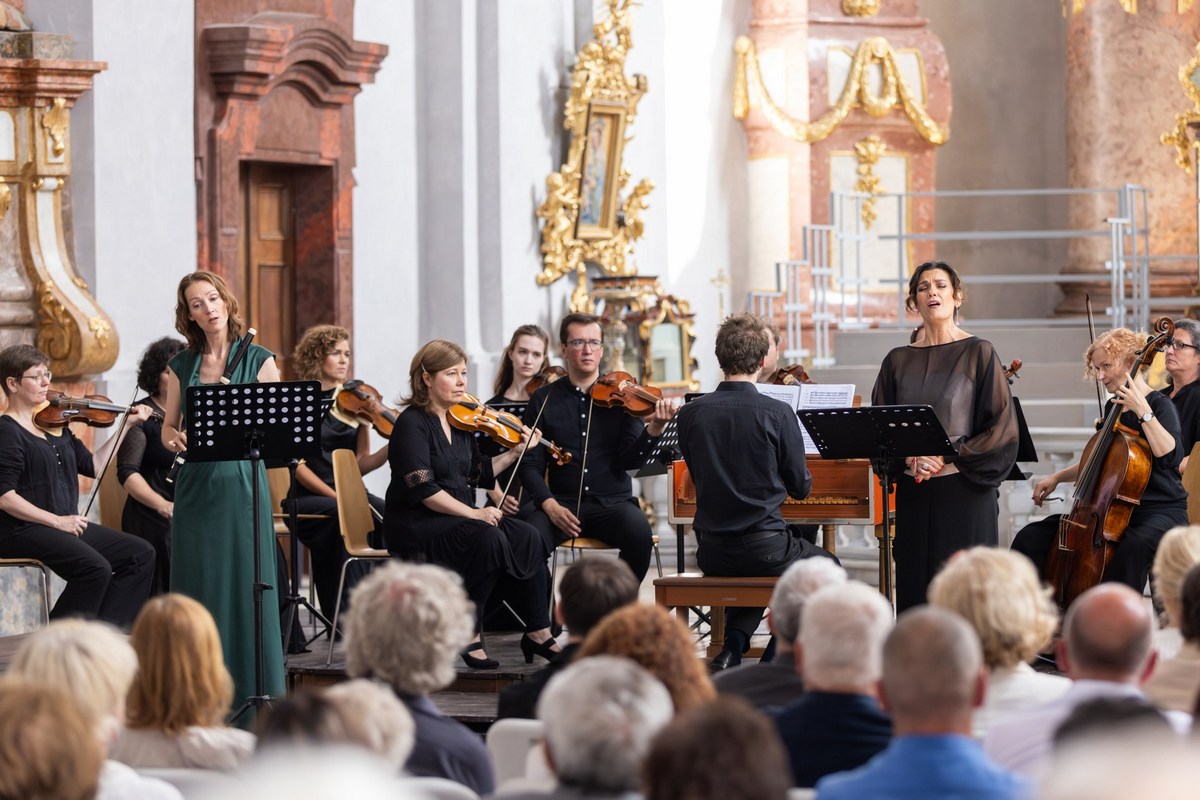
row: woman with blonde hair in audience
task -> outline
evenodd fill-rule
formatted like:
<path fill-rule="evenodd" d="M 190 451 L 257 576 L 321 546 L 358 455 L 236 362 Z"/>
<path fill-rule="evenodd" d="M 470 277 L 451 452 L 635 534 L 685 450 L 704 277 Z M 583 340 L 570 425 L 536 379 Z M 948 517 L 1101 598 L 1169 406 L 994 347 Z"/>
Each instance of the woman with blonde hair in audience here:
<path fill-rule="evenodd" d="M 232 700 L 233 682 L 224 662 L 219 633 L 212 615 L 198 602 L 181 594 L 166 594 L 149 600 L 136 620 L 129 640 L 141 664 L 129 693 L 126 725 L 113 748 L 112 757 L 135 768 L 202 768 L 230 771 L 242 764 L 255 750 L 255 736 L 249 732 L 223 726 L 222 719 Z"/>
<path fill-rule="evenodd" d="M 929 604 L 959 614 L 973 627 L 982 644 L 984 662 L 989 671 L 988 689 L 983 706 L 975 712 L 973 723 L 974 735 L 981 739 L 990 724 L 1013 712 L 1034 707 L 1059 697 L 1070 687 L 1070 681 L 1064 677 L 1036 672 L 1028 664 L 1050 643 L 1058 624 L 1058 613 L 1031 562 L 1016 552 L 980 546 L 962 552 L 953 557 L 931 583 L 928 593 Z"/>
<path fill-rule="evenodd" d="M 689 632 L 683 624 L 662 607 L 650 604 L 634 604 L 610 613 L 589 633 L 576 656 L 575 661 L 594 655 L 605 655 L 625 657 L 639 664 L 662 682 L 670 693 L 676 713 L 711 700 L 716 696 L 712 682 L 702 663 L 697 657 Z"/>
<path fill-rule="evenodd" d="M 1143 686 L 1143 690 L 1149 698 L 1160 710 L 1193 713 L 1199 700 L 1200 688 L 1200 564 L 1193 566 L 1186 574 L 1181 588 L 1176 594 L 1178 601 L 1172 620 L 1177 622 L 1183 641 L 1182 647 L 1173 657 L 1159 660 L 1153 673 Z"/>
<path fill-rule="evenodd" d="M 1173 527 L 1164 535 L 1156 552 L 1152 568 L 1153 592 L 1162 609 L 1161 628 L 1156 632 L 1155 645 L 1159 659 L 1172 658 L 1179 652 L 1182 642 L 1179 631 L 1181 614 L 1181 593 L 1183 581 L 1192 566 L 1200 562 L 1200 525 L 1190 525 Z"/>
<path fill-rule="evenodd" d="M 33 633 L 21 643 L 8 670 L 6 679 L 22 679 L 30 683 L 64 689 L 78 707 L 93 721 L 95 734 L 107 752 L 120 730 L 125 711 L 125 699 L 138 667 L 136 655 L 123 636 L 107 624 L 76 619 L 54 620 L 47 626 Z M 183 800 L 179 791 L 166 782 L 142 776 L 128 766 L 110 758 L 102 766 L 97 800 Z"/>
<path fill-rule="evenodd" d="M 92 800 L 96 795 L 104 754 L 103 747 L 95 736 L 92 720 L 63 690 L 15 679 L 0 680 L 0 800 Z"/>

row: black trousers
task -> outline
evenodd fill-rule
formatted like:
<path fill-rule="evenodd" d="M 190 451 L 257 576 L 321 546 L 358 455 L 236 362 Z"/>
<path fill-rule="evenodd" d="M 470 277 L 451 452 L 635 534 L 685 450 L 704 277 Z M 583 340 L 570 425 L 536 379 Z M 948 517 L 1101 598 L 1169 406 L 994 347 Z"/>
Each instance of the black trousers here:
<path fill-rule="evenodd" d="M 1102 581 L 1123 583 L 1140 593 L 1144 590 L 1159 543 L 1166 531 L 1175 526 L 1188 524 L 1186 505 L 1161 507 L 1140 507 L 1136 509 L 1103 574 Z M 1029 557 L 1037 567 L 1039 575 L 1044 575 L 1048 554 L 1055 541 L 1061 515 L 1053 515 L 1045 519 L 1028 524 L 1017 534 L 1011 548 Z"/>
<path fill-rule="evenodd" d="M 972 483 L 959 473 L 931 479 L 918 484 L 909 476 L 903 475 L 897 484 L 896 529 L 894 547 L 897 612 L 925 603 L 928 586 L 934 576 L 955 552 L 978 545 L 998 546 L 998 493 L 996 488 Z"/>
<path fill-rule="evenodd" d="M 140 538 L 90 522 L 81 537 L 42 525 L 24 525 L 12 534 L 0 534 L 0 557 L 37 559 L 66 581 L 66 587 L 51 611 L 51 619 L 74 617 L 98 618 L 124 629 L 130 627 L 148 596 L 154 575 L 155 555 L 153 546 Z"/>
<path fill-rule="evenodd" d="M 581 523 L 581 536 L 600 540 L 619 550 L 619 557 L 629 565 L 639 582 L 643 580 L 648 570 L 653 547 L 652 534 L 648 521 L 635 497 L 608 506 L 590 498 L 584 498 L 576 515 Z M 527 521 L 537 529 L 552 552 L 555 547 L 570 537 L 553 525 L 547 515 L 539 509 L 529 515 Z M 575 512 L 575 501 L 558 497 L 559 502 L 571 511 Z"/>
<path fill-rule="evenodd" d="M 747 537 L 721 537 L 698 533 L 697 563 L 704 574 L 713 576 L 744 577 L 782 575 L 795 561 L 815 556 L 827 557 L 840 564 L 833 554 L 799 536 L 793 535 L 787 530 L 763 538 Z M 739 653 L 745 651 L 765 612 L 765 608 L 740 608 L 730 607 L 725 609 L 726 636 L 723 645 L 725 649 Z"/>
<path fill-rule="evenodd" d="M 337 511 L 336 498 L 313 495 L 297 497 L 296 514 L 322 514 L 330 517 L 325 520 L 297 520 L 298 528 L 297 539 L 310 550 L 313 578 L 320 609 L 325 617 L 332 620 L 336 608 L 338 587 L 342 567 L 348 558 L 341 536 Z M 342 607 L 346 608 L 349 591 L 371 570 L 367 563 L 359 561 L 350 564 L 346 572 L 346 581 L 342 598 Z M 368 493 L 369 503 L 382 515 L 384 500 Z M 382 523 L 378 519 L 372 539 L 382 542 Z M 291 513 L 291 501 L 286 499 L 280 504 L 285 515 Z M 284 521 L 290 529 L 290 519 L 285 516 Z"/>

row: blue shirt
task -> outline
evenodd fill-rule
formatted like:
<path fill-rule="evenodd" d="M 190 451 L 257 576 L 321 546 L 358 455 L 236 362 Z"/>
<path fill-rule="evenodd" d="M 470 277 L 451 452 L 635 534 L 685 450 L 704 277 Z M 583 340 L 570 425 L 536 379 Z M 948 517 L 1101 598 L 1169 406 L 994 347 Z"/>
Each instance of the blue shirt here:
<path fill-rule="evenodd" d="M 817 800 L 859 800 L 864 797 L 879 800 L 1014 800 L 1033 796 L 1033 785 L 1025 779 L 1003 769 L 987 758 L 978 742 L 966 736 L 948 734 L 944 735 L 908 735 L 896 738 L 886 750 L 858 769 L 825 777 L 816 784 Z"/>

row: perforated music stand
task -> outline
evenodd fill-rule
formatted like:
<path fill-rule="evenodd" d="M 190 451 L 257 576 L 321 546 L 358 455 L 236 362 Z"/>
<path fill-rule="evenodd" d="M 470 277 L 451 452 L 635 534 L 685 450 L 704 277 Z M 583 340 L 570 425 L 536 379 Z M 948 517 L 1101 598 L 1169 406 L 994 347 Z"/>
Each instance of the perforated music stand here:
<path fill-rule="evenodd" d="M 251 461 L 254 582 L 253 586 L 255 654 L 255 694 L 247 698 L 228 721 L 231 725 L 250 709 L 269 705 L 272 698 L 265 692 L 263 641 L 263 593 L 271 587 L 263 582 L 260 552 L 261 534 L 259 516 L 260 497 L 259 486 L 260 464 L 265 460 L 283 467 L 292 459 L 318 458 L 320 454 L 320 430 L 322 414 L 319 381 L 299 381 L 295 382 L 192 386 L 188 388 L 188 462 Z"/>
<path fill-rule="evenodd" d="M 797 414 L 824 459 L 870 459 L 884 491 L 884 537 L 881 545 L 884 570 L 884 584 L 881 588 L 889 602 L 893 602 L 893 568 L 890 542 L 894 528 L 890 499 L 893 487 L 902 469 L 892 474 L 898 459 L 919 456 L 955 456 L 956 452 L 932 407 L 928 405 L 895 405 L 849 408 L 800 410 Z"/>

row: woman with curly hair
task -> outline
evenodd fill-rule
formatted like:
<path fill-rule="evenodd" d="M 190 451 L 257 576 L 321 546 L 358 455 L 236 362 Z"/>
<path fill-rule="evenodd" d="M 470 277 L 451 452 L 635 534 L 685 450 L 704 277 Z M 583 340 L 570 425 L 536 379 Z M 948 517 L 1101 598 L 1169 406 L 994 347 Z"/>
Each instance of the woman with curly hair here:
<path fill-rule="evenodd" d="M 337 591 L 343 565 L 348 557 L 340 535 L 331 452 L 337 449 L 348 449 L 355 452 L 360 471 L 364 476 L 387 462 L 388 443 L 371 453 L 371 426 L 337 410 L 335 398 L 348 378 L 352 352 L 350 334 L 347 329 L 333 325 L 318 325 L 307 330 L 294 350 L 292 363 L 300 379 L 320 381 L 322 402 L 321 458 L 307 460 L 296 469 L 295 510 L 300 515 L 322 515 L 327 518 L 298 520 L 297 538 L 309 548 L 312 558 L 313 577 L 322 614 L 332 620 L 338 598 Z M 366 563 L 354 562 L 347 568 L 343 604 L 351 588 L 368 572 Z M 381 515 L 384 507 L 383 499 L 369 494 L 370 502 Z M 292 505 L 290 491 L 282 506 L 284 513 L 291 513 Z M 376 530 L 380 546 L 382 539 L 382 524 L 377 521 Z"/>
<path fill-rule="evenodd" d="M 1012 713 L 1037 706 L 1057 698 L 1069 688 L 1070 682 L 1066 677 L 1033 671 L 1029 664 L 1051 641 L 1059 620 L 1058 611 L 1029 560 L 1014 552 L 986 547 L 975 547 L 955 555 L 931 583 L 928 598 L 930 604 L 958 614 L 974 627 L 982 645 L 984 663 L 989 672 L 987 691 L 983 706 L 975 711 L 972 732 L 981 739 L 989 725 Z"/>
<path fill-rule="evenodd" d="M 1121 406 L 1120 423 L 1144 437 L 1152 457 L 1148 482 L 1101 580 L 1124 583 L 1139 593 L 1143 591 L 1160 541 L 1167 530 L 1175 526 L 1187 524 L 1187 494 L 1182 484 L 1178 467 L 1184 455 L 1179 417 L 1172 401 L 1165 395 L 1152 389 L 1138 373 L 1131 374 L 1139 350 L 1147 340 L 1147 336 L 1122 328 L 1116 328 L 1099 335 L 1085 353 L 1085 377 L 1099 379 L 1112 396 L 1105 407 L 1106 416 L 1113 403 Z M 1016 536 L 1012 548 L 1030 557 L 1043 575 L 1050 549 L 1056 538 L 1060 515 L 1054 515 L 1024 527 Z M 1081 465 L 1076 463 L 1041 479 L 1033 489 L 1033 502 L 1040 507 L 1061 482 L 1075 482 Z"/>
<path fill-rule="evenodd" d="M 624 607 L 608 615 L 588 634 L 574 661 L 595 655 L 607 655 L 629 658 L 643 667 L 660 680 L 669 691 L 677 713 L 714 699 L 716 695 L 711 679 L 697 655 L 687 628 L 664 608 L 656 605 L 639 603 Z"/>
<path fill-rule="evenodd" d="M 201 604 L 183 595 L 170 593 L 152 599 L 145 606 L 134 624 L 129 641 L 137 655 L 138 668 L 126 701 L 126 724 L 112 749 L 112 758 L 137 769 L 158 768 L 197 768 L 230 771 L 240 766 L 254 751 L 256 739 L 250 732 L 224 726 L 221 721 L 232 700 L 233 682 L 223 660 L 220 637 L 212 616 Z"/>
<path fill-rule="evenodd" d="M 130 425 L 117 455 L 117 476 L 128 494 L 122 515 L 122 529 L 147 541 L 154 547 L 156 559 L 151 594 L 155 595 L 170 591 L 171 523 L 174 509 L 172 484 L 165 479 L 175 456 L 164 447 L 161 439 L 162 421 L 169 372 L 167 364 L 186 345 L 183 341 L 170 337 L 163 337 L 150 344 L 141 356 L 137 372 L 137 385 L 148 394 L 133 405 L 148 405 L 155 415 L 142 422 Z"/>

